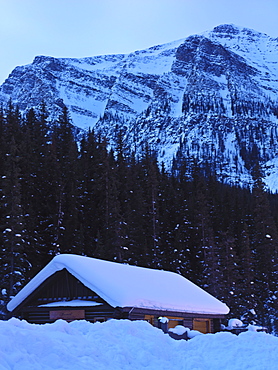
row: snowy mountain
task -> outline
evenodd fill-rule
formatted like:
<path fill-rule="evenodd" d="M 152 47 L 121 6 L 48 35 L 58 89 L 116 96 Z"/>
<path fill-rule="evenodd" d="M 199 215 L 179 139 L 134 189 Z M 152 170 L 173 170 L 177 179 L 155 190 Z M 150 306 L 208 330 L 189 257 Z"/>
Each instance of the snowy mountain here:
<path fill-rule="evenodd" d="M 278 166 L 278 40 L 252 30 L 231 25 L 221 25 L 208 32 L 177 41 L 124 55 L 107 55 L 79 59 L 39 56 L 35 58 L 32 64 L 15 68 L 0 88 L 0 102 L 7 102 L 10 98 L 22 111 L 39 106 L 43 99 L 52 118 L 56 118 L 64 104 L 68 107 L 74 124 L 82 128 L 92 127 L 98 132 L 107 137 L 111 144 L 115 143 L 119 130 L 129 148 L 137 153 L 147 144 L 158 153 L 158 159 L 169 166 L 174 155 L 196 158 L 198 162 L 211 167 L 221 181 L 248 185 L 251 181 L 251 172 L 254 165 L 259 161 L 265 166 L 265 180 L 272 191 L 278 190 L 278 176 L 276 175 Z"/>

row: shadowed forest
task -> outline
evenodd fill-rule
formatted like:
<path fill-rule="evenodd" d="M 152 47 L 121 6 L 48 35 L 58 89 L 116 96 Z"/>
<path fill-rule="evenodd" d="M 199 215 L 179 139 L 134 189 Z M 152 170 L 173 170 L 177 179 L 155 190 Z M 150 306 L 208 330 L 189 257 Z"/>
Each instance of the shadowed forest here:
<path fill-rule="evenodd" d="M 143 154 L 136 158 L 126 146 L 120 129 L 117 138 L 117 147 L 112 150 L 105 138 L 97 136 L 92 132 L 78 132 L 71 122 L 66 107 L 57 121 L 50 122 L 43 105 L 38 113 L 31 110 L 23 118 L 16 107 L 10 104 L 8 108 L 0 111 L 0 236 L 1 240 L 0 263 L 0 299 L 3 312 L 6 302 L 58 253 L 74 253 L 109 260 L 177 272 L 200 286 L 227 304 L 231 310 L 231 317 L 239 317 L 251 308 L 255 309 L 258 323 L 267 326 L 270 331 L 278 331 L 277 292 L 278 195 L 268 193 L 265 189 L 259 162 L 253 169 L 254 183 L 250 190 L 217 182 L 212 170 L 208 166 L 178 152 L 171 170 L 157 163 L 156 156 L 146 142 Z"/>

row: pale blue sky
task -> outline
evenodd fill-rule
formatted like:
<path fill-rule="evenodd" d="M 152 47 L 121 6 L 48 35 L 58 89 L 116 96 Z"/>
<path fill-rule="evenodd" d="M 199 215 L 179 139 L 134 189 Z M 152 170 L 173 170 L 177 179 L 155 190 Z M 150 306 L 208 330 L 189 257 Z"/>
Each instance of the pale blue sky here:
<path fill-rule="evenodd" d="M 49 55 L 57 57 L 82 57 L 113 53 L 125 53 L 184 38 L 192 34 L 199 33 L 209 30 L 220 24 L 229 23 L 254 29 L 274 37 L 278 37 L 278 0 L 0 0 L 0 43 L 1 47 L 0 64 L 0 85 L 16 65 L 30 64 L 36 55 Z"/>

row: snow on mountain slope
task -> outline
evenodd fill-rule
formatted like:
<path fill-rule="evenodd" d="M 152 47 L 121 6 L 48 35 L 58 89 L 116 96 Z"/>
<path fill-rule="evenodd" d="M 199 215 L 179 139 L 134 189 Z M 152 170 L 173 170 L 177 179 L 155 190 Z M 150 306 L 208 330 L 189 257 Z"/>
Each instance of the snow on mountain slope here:
<path fill-rule="evenodd" d="M 100 116 L 104 114 L 105 109 L 109 109 L 113 112 L 122 111 L 126 116 L 138 114 L 146 108 L 152 94 L 152 88 L 159 75 L 170 70 L 174 55 L 174 51 L 179 42 L 154 47 L 141 51 L 137 51 L 128 55 L 109 55 L 84 58 L 80 59 L 68 58 L 56 58 L 44 56 L 37 56 L 32 64 L 15 68 L 0 89 L 0 101 L 8 102 L 10 98 L 22 111 L 38 106 L 44 99 L 53 118 L 57 116 L 63 104 L 67 105 L 70 110 L 73 122 L 81 128 L 92 127 Z"/>
<path fill-rule="evenodd" d="M 67 105 L 71 112 L 73 120 L 80 126 L 84 127 L 92 125 L 103 111 L 109 99 L 111 93 L 111 89 L 120 73 L 126 55 L 110 55 L 96 57 L 79 59 L 65 58 L 56 58 L 41 56 L 36 57 L 31 65 L 15 68 L 15 69 L 1 87 L 2 100 L 6 101 L 10 99 L 24 111 L 33 107 L 39 106 L 43 99 L 45 102 L 53 118 L 57 117 L 63 104 Z"/>
<path fill-rule="evenodd" d="M 79 59 L 68 58 L 36 57 L 32 64 L 15 69 L 0 88 L 0 101 L 7 102 L 10 98 L 23 111 L 32 107 L 36 107 L 44 100 L 52 118 L 56 118 L 64 104 L 68 106 L 74 124 L 82 128 L 93 127 L 98 132 L 107 137 L 113 147 L 120 128 L 128 147 L 139 155 L 142 147 L 148 142 L 149 146 L 158 153 L 158 159 L 170 167 L 174 155 L 182 147 L 185 154 L 211 166 L 221 181 L 248 186 L 252 181 L 251 176 L 252 168 L 257 161 L 268 164 L 266 180 L 273 191 L 278 190 L 275 161 L 278 153 L 278 133 L 277 129 L 278 105 L 278 40 L 252 30 L 232 25 L 220 25 L 212 30 L 164 45 L 160 45 L 125 55 L 110 55 Z"/>
<path fill-rule="evenodd" d="M 221 43 L 224 47 L 228 48 L 245 59 L 249 65 L 258 70 L 262 81 L 265 81 L 265 87 L 269 92 L 270 96 L 277 99 L 277 95 L 278 82 L 277 78 L 278 72 L 278 38 L 274 39 L 264 34 L 245 28 L 241 28 L 231 25 L 217 26 L 213 31 L 204 33 L 204 35 L 214 41 Z M 230 30 L 229 34 L 226 30 Z"/>

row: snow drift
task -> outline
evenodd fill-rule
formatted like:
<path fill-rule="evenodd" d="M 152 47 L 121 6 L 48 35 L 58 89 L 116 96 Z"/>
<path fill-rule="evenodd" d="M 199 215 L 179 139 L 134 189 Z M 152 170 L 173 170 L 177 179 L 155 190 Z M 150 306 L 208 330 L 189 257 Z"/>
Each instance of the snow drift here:
<path fill-rule="evenodd" d="M 91 369 L 104 370 L 128 370 L 132 369 L 167 370 L 173 369 L 180 370 L 194 369 L 203 370 L 248 370 L 277 369 L 278 359 L 278 338 L 266 333 L 247 332 L 236 336 L 230 333 L 207 334 L 199 335 L 188 341 L 175 341 L 158 329 L 143 321 L 113 320 L 103 323 L 97 323 L 93 324 L 82 320 L 69 323 L 59 320 L 52 324 L 38 325 L 31 324 L 14 318 L 7 321 L 0 321 L 0 370 L 53 370 L 58 369 L 87 370 Z"/>

